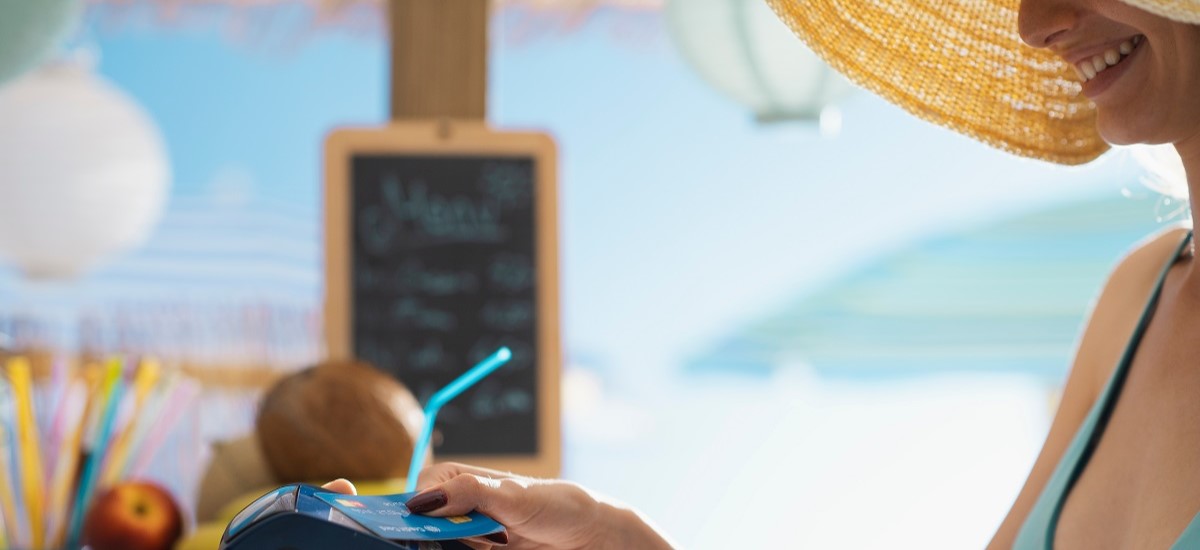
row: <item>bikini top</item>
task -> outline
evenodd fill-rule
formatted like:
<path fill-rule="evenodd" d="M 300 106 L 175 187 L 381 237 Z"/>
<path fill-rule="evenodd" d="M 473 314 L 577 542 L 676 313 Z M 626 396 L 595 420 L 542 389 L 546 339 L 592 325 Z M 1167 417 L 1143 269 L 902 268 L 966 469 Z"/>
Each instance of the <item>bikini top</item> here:
<path fill-rule="evenodd" d="M 1097 445 L 1111 415 L 1126 378 L 1131 363 L 1158 301 L 1166 275 L 1184 251 L 1193 237 L 1190 230 L 1175 253 L 1163 268 L 1156 285 L 1121 359 L 1100 396 L 1079 428 L 1021 528 L 1013 546 L 1014 550 L 1052 550 L 1058 521 L 1068 494 L 1082 472 Z M 1200 548 L 1200 513 L 1197 513 L 1174 544 L 1172 550 Z"/>

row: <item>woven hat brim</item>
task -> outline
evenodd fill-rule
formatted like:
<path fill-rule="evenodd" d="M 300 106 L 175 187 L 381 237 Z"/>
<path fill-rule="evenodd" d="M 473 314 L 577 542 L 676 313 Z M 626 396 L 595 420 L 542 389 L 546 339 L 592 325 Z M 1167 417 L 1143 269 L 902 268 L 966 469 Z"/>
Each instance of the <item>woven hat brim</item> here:
<path fill-rule="evenodd" d="M 1175 21 L 1200 25 L 1200 0 L 1122 0 L 1127 4 Z"/>
<path fill-rule="evenodd" d="M 1017 0 L 960 0 L 897 2 L 886 0 L 767 0 L 776 13 L 812 50 L 849 79 L 923 119 L 941 125 L 1017 155 L 1068 165 L 1083 164 L 1096 158 L 1109 148 L 1095 129 L 1095 106 L 1082 95 L 1072 67 L 1051 53 L 1024 45 L 1017 33 Z"/>

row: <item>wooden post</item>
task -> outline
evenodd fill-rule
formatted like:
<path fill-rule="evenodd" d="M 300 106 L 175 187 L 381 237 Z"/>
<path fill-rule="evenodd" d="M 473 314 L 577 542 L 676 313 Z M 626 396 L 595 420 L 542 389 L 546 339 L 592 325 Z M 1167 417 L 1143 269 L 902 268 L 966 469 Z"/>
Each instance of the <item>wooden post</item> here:
<path fill-rule="evenodd" d="M 390 8 L 391 55 L 391 116 L 393 120 L 444 118 L 485 120 L 486 116 L 489 0 L 388 0 Z"/>

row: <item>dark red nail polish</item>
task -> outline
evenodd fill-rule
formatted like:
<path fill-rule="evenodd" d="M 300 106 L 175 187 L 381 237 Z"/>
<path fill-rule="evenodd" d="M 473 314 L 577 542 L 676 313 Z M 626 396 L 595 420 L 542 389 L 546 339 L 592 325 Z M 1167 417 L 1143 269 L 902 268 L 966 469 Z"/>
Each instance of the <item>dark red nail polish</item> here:
<path fill-rule="evenodd" d="M 409 510 L 413 513 L 421 514 L 435 510 L 444 506 L 447 502 L 447 497 L 444 491 L 438 489 L 419 494 L 410 499 L 406 504 Z"/>
<path fill-rule="evenodd" d="M 485 538 L 490 541 L 498 544 L 507 545 L 509 541 L 509 538 L 506 531 L 502 531 L 500 532 L 491 534 L 486 536 Z"/>

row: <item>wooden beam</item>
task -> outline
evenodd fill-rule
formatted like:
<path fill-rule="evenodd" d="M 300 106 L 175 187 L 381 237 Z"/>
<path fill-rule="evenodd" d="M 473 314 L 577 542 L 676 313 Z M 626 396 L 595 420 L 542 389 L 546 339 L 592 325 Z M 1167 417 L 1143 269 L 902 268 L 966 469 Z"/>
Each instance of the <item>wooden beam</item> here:
<path fill-rule="evenodd" d="M 389 0 L 391 40 L 391 115 L 393 120 L 443 118 L 484 120 L 486 116 L 489 0 Z"/>

